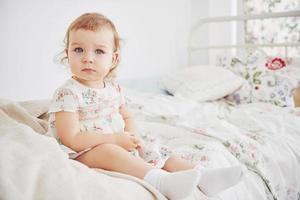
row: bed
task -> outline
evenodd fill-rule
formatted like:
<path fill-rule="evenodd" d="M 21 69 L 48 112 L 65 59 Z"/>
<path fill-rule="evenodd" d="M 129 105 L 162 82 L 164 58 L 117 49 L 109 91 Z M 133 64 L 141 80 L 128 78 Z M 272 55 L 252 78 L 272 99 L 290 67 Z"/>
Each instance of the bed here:
<path fill-rule="evenodd" d="M 161 89 L 144 92 L 131 87 L 135 83 L 123 88 L 127 104 L 137 121 L 139 133 L 143 136 L 150 134 L 159 139 L 161 143 L 169 146 L 183 158 L 207 168 L 214 168 L 238 165 L 244 165 L 247 169 L 245 178 L 237 185 L 210 199 L 235 200 L 300 200 L 300 108 L 293 105 L 282 105 L 273 101 L 255 101 L 255 97 L 246 103 L 237 103 L 232 95 L 241 89 L 246 80 L 237 76 L 238 72 L 232 72 L 227 67 L 210 68 L 206 66 L 201 68 L 188 67 L 193 71 L 184 74 L 179 81 L 172 79 L 165 79 L 162 84 L 169 93 L 163 93 Z M 48 99 L 22 102 L 0 99 L 0 199 L 99 199 L 162 200 L 167 199 L 151 186 L 143 181 L 128 175 L 97 169 L 91 169 L 78 162 L 68 159 L 55 140 L 45 135 L 47 127 L 47 112 L 50 101 Z M 215 85 L 220 86 L 220 82 L 212 84 L 207 82 L 216 71 L 221 69 L 223 73 L 218 76 L 222 87 L 211 93 L 203 92 L 204 87 L 212 89 Z M 186 200 L 208 199 L 200 190 L 195 190 Z M 192 81 L 184 82 L 185 75 L 191 78 L 191 74 L 196 78 L 202 77 L 202 86 Z M 253 18 L 253 16 L 222 18 L 227 20 Z M 284 13 L 285 16 L 300 16 L 299 12 Z M 193 85 L 197 89 L 189 91 L 187 84 Z M 185 98 L 192 93 L 194 98 Z M 266 17 L 278 17 L 272 14 Z M 200 73 L 193 72 L 200 69 Z"/>

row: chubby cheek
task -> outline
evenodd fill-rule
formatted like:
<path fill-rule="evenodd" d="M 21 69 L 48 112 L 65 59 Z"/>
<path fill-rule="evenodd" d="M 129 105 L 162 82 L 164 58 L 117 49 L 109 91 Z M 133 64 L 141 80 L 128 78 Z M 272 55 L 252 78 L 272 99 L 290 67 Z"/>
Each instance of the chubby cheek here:
<path fill-rule="evenodd" d="M 68 60 L 69 58 L 69 65 L 72 66 L 79 66 L 81 63 L 81 58 L 79 56 L 69 55 Z"/>
<path fill-rule="evenodd" d="M 110 67 L 109 62 L 108 64 L 104 65 L 106 64 L 102 65 L 98 65 L 97 69 L 97 73 L 100 75 L 105 76 L 107 75 L 110 69 Z"/>
<path fill-rule="evenodd" d="M 74 52 L 70 52 L 68 55 L 69 62 L 79 62 L 81 60 L 81 56 L 80 55 L 76 55 Z"/>
<path fill-rule="evenodd" d="M 73 61 L 69 61 L 69 65 L 72 72 L 80 71 L 80 68 L 79 63 Z"/>
<path fill-rule="evenodd" d="M 111 68 L 112 64 L 111 60 L 107 58 L 103 59 L 95 60 L 95 65 L 98 66 L 98 69 L 109 70 Z"/>
<path fill-rule="evenodd" d="M 81 74 L 81 70 L 80 63 L 72 61 L 69 61 L 70 72 L 71 70 L 72 74 L 77 75 Z"/>

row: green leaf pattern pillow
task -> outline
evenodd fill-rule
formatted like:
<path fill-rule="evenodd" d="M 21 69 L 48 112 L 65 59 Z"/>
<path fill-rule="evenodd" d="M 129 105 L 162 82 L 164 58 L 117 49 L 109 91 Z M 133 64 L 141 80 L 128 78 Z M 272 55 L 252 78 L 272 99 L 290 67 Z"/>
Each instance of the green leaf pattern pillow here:
<path fill-rule="evenodd" d="M 235 57 L 229 56 L 218 57 L 218 66 L 224 67 L 228 69 L 247 80 L 245 84 L 240 88 L 236 91 L 226 97 L 226 99 L 229 103 L 236 104 L 256 102 L 266 102 L 271 103 L 275 105 L 282 106 L 293 106 L 292 93 L 297 84 L 297 81 L 288 77 L 285 64 L 281 58 L 270 59 L 263 53 L 260 51 L 255 51 L 249 53 L 244 56 Z"/>

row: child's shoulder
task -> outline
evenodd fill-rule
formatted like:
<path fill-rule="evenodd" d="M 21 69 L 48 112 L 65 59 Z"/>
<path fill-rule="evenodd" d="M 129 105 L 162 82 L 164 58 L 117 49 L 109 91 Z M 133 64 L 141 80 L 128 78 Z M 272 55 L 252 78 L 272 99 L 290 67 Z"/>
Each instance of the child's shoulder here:
<path fill-rule="evenodd" d="M 56 89 L 54 93 L 54 96 L 69 95 L 76 96 L 79 92 L 80 94 L 80 88 L 75 84 L 74 83 L 72 80 L 73 79 L 70 79 L 68 80 Z"/>

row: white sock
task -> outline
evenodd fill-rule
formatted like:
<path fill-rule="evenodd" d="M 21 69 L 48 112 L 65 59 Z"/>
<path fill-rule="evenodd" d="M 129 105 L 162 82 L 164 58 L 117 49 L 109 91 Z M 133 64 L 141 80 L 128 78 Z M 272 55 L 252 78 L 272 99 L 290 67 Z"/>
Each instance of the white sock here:
<path fill-rule="evenodd" d="M 170 200 L 182 199 L 186 197 L 191 194 L 193 190 L 195 190 L 198 184 L 199 178 L 199 172 L 196 170 L 190 170 L 174 172 L 170 173 L 164 170 L 160 169 L 153 169 L 148 172 L 144 178 L 144 180 L 152 185 L 157 189 Z"/>
<path fill-rule="evenodd" d="M 205 193 L 208 196 L 214 196 L 218 194 L 218 193 L 235 185 L 240 181 L 244 175 L 244 170 L 246 169 L 242 166 L 238 166 L 230 167 L 215 169 L 205 169 L 198 166 L 194 167 L 200 172 L 199 182 L 198 185 L 201 191 Z"/>

